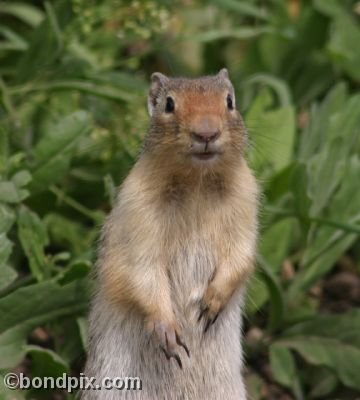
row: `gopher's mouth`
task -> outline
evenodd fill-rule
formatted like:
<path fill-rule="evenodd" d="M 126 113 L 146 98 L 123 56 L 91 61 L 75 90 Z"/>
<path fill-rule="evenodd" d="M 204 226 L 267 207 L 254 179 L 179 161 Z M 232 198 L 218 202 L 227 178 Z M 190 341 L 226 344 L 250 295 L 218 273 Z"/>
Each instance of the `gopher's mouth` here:
<path fill-rule="evenodd" d="M 194 161 L 203 163 L 212 161 L 216 159 L 222 153 L 221 148 L 217 143 L 209 142 L 205 143 L 193 143 L 190 147 L 190 155 L 191 157 Z"/>
<path fill-rule="evenodd" d="M 210 160 L 216 157 L 219 154 L 216 152 L 202 152 L 200 153 L 194 153 L 193 152 L 192 157 L 199 160 Z"/>

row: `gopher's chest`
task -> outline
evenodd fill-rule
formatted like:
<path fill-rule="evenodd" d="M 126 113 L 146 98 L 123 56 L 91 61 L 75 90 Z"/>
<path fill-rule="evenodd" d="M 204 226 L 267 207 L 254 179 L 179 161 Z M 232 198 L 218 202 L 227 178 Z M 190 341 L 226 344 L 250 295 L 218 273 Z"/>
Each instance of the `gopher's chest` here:
<path fill-rule="evenodd" d="M 201 237 L 193 238 L 182 243 L 181 247 L 174 251 L 171 258 L 168 271 L 169 281 L 171 288 L 172 301 L 175 313 L 178 314 L 178 318 L 188 320 L 196 319 L 196 314 L 198 311 L 199 303 L 208 285 L 214 274 L 218 259 L 216 248 L 208 241 Z"/>

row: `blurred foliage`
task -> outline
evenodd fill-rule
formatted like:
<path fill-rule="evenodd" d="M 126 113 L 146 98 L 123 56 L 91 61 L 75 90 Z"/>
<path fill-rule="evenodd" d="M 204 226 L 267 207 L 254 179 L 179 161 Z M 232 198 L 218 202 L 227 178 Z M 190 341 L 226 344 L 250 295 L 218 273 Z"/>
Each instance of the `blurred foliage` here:
<path fill-rule="evenodd" d="M 13 369 L 37 376 L 60 376 L 63 372 L 77 374 L 83 366 L 89 286 L 88 274 L 94 259 L 95 242 L 100 224 L 111 206 L 115 189 L 133 164 L 147 127 L 146 96 L 149 75 L 157 70 L 173 75 L 199 76 L 227 66 L 235 86 L 239 107 L 245 117 L 251 140 L 248 158 L 263 187 L 258 269 L 249 289 L 246 313 L 245 341 L 247 386 L 252 399 L 354 399 L 360 396 L 360 286 L 359 270 L 360 196 L 360 53 L 359 2 L 347 0 L 282 0 L 138 1 L 32 0 L 34 1 L 0 1 L 0 376 Z M 51 394 L 45 391 L 11 393 L 0 383 L 0 399 L 49 398 Z"/>

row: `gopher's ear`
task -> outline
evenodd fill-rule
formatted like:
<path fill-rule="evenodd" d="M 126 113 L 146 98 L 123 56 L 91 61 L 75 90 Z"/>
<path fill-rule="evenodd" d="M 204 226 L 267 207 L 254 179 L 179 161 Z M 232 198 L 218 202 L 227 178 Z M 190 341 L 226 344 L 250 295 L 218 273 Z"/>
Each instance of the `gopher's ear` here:
<path fill-rule="evenodd" d="M 223 68 L 218 72 L 217 76 L 220 78 L 229 80 L 229 76 L 227 68 Z"/>
<path fill-rule="evenodd" d="M 148 111 L 150 116 L 152 116 L 155 108 L 158 102 L 159 98 L 160 95 L 167 83 L 169 79 L 169 78 L 162 74 L 158 72 L 156 72 L 151 75 L 151 82 L 148 97 Z"/>

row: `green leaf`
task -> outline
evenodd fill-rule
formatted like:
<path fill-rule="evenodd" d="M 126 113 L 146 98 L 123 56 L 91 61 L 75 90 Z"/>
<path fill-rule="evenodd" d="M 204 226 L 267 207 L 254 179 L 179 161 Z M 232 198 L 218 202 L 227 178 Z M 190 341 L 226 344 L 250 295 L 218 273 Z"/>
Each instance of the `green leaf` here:
<path fill-rule="evenodd" d="M 14 95 L 23 95 L 27 93 L 49 91 L 49 92 L 58 91 L 78 91 L 120 102 L 134 102 L 136 99 L 136 95 L 122 88 L 114 86 L 110 86 L 110 84 L 100 84 L 89 81 L 81 80 L 63 80 L 59 81 L 53 81 L 49 83 L 21 86 L 10 89 L 10 93 Z"/>
<path fill-rule="evenodd" d="M 278 204 L 280 200 L 283 202 L 285 198 L 290 198 L 291 193 L 289 190 L 289 186 L 291 185 L 291 181 L 293 177 L 294 171 L 297 167 L 298 163 L 294 161 L 285 168 L 273 174 L 272 175 L 267 182 L 264 182 L 265 187 L 264 189 L 267 200 L 268 198 L 268 203 L 273 204 Z M 287 213 L 286 216 L 290 216 Z"/>
<path fill-rule="evenodd" d="M 243 40 L 257 37 L 265 33 L 274 33 L 275 31 L 273 27 L 269 26 L 258 27 L 250 26 L 243 26 L 240 28 L 225 30 L 210 30 L 200 33 L 194 34 L 191 39 L 196 42 L 204 43 L 211 42 L 223 39 L 234 39 Z M 189 39 L 187 36 L 182 39 Z"/>
<path fill-rule="evenodd" d="M 331 226 L 335 228 L 339 228 L 345 232 L 351 233 L 355 233 L 360 234 L 360 224 L 349 223 L 345 222 L 345 223 L 324 218 L 309 218 L 309 222 L 314 222 L 325 225 Z"/>
<path fill-rule="evenodd" d="M 316 336 L 328 338 L 336 338 L 340 340 L 344 343 L 350 344 L 360 348 L 360 310 L 356 309 L 341 315 L 319 315 L 309 320 L 297 324 L 289 328 L 283 332 L 283 335 L 287 337 L 300 335 L 303 336 L 309 335 L 310 336 Z"/>
<path fill-rule="evenodd" d="M 11 253 L 13 244 L 12 243 L 7 237 L 5 233 L 0 233 L 0 268 L 5 265 Z"/>
<path fill-rule="evenodd" d="M 282 80 L 276 77 L 269 74 L 256 74 L 251 76 L 242 83 L 245 88 L 247 85 L 260 84 L 267 86 L 273 89 L 277 95 L 279 99 L 281 106 L 286 107 L 291 105 L 292 101 L 291 94 L 288 85 Z"/>
<path fill-rule="evenodd" d="M 270 313 L 269 320 L 268 324 L 271 331 L 275 330 L 281 326 L 282 321 L 284 317 L 285 306 L 285 302 L 283 292 L 277 276 L 274 274 L 273 269 L 260 255 L 258 258 L 261 267 L 260 272 L 262 278 L 266 284 L 270 295 Z"/>
<path fill-rule="evenodd" d="M 327 273 L 335 264 L 338 259 L 358 238 L 358 233 L 349 233 L 335 226 L 324 224 L 323 226 L 319 221 L 319 226 L 308 238 L 308 244 L 303 255 L 301 262 L 302 268 L 290 288 L 288 294 L 291 297 L 309 288 L 318 279 Z M 355 225 L 359 225 L 360 215 L 358 205 L 360 202 L 360 191 L 357 182 L 360 182 L 360 160 L 355 154 L 347 163 L 344 173 L 345 179 L 341 180 L 341 185 L 332 197 L 331 202 L 328 208 L 328 213 L 332 221 L 339 221 L 343 224 Z"/>
<path fill-rule="evenodd" d="M 44 18 L 33 30 L 29 38 L 27 50 L 22 52 L 14 67 L 16 66 L 16 83 L 22 83 L 26 82 L 31 84 L 34 80 L 36 81 L 44 79 L 48 74 L 50 69 L 55 70 L 61 63 L 59 57 L 61 49 L 60 49 L 49 18 Z M 64 2 L 57 2 L 59 14 L 61 13 L 63 18 L 69 23 L 70 21 L 69 14 L 71 14 L 71 8 Z M 60 10 L 65 7 L 67 7 L 67 18 L 65 17 L 65 13 Z"/>
<path fill-rule="evenodd" d="M 59 284 L 63 285 L 71 282 L 77 280 L 81 279 L 87 276 L 90 270 L 91 265 L 90 261 L 86 260 L 83 260 L 79 259 L 81 260 L 76 260 L 72 262 L 68 268 L 62 273 L 59 275 L 58 280 Z"/>
<path fill-rule="evenodd" d="M 48 133 L 44 136 L 36 146 L 34 150 L 34 158 L 36 161 L 36 165 L 32 168 L 33 180 L 31 187 L 34 190 L 46 189 L 48 185 L 53 184 L 60 180 L 67 171 L 70 164 L 71 156 L 80 137 L 90 132 L 91 128 L 91 123 L 88 114 L 83 111 L 78 111 L 66 117 L 50 128 Z"/>
<path fill-rule="evenodd" d="M 12 268 L 6 265 L 1 265 L 1 262 L 0 265 L 0 291 L 10 285 L 10 284 L 14 282 L 18 275 L 16 271 Z"/>
<path fill-rule="evenodd" d="M 104 181 L 105 191 L 107 196 L 109 200 L 109 202 L 112 208 L 115 204 L 116 194 L 117 193 L 116 186 L 113 179 L 110 174 L 108 174 L 104 177 Z"/>
<path fill-rule="evenodd" d="M 9 231 L 15 220 L 15 214 L 12 210 L 12 209 L 5 205 L 4 204 L 0 204 L 0 233 Z"/>
<path fill-rule="evenodd" d="M 289 338 L 280 340 L 276 342 L 281 345 L 297 351 L 309 364 L 327 366 L 335 372 L 344 385 L 360 390 L 360 350 L 359 348 L 335 338 L 331 338 L 318 337 L 315 335 L 308 335 L 304 336 L 296 336 Z"/>
<path fill-rule="evenodd" d="M 262 256 L 269 264 L 273 266 L 275 272 L 279 272 L 283 261 L 288 253 L 288 248 L 291 241 L 291 234 L 293 227 L 294 219 L 286 218 L 270 225 L 261 236 L 259 246 L 259 252 Z"/>
<path fill-rule="evenodd" d="M 327 151 L 322 151 L 319 155 L 312 160 L 317 167 L 316 170 L 313 169 L 307 173 L 311 178 L 312 183 L 310 195 L 312 199 L 312 203 L 310 213 L 312 215 L 318 215 L 322 209 L 327 206 L 333 193 L 337 187 L 343 175 L 341 167 L 343 163 L 343 158 L 338 158 L 339 150 L 342 146 L 343 142 L 342 138 L 337 138 L 332 141 Z"/>
<path fill-rule="evenodd" d="M 340 82 L 333 88 L 329 92 L 326 97 L 320 105 L 312 105 L 310 112 L 310 121 L 299 137 L 299 159 L 304 162 L 310 159 L 315 154 L 323 149 L 328 143 L 328 135 L 331 118 L 336 113 L 342 108 L 345 102 L 347 94 L 347 88 L 344 82 Z"/>
<path fill-rule="evenodd" d="M 26 347 L 27 354 L 31 356 L 32 360 L 31 368 L 32 372 L 32 376 L 43 377 L 47 377 L 47 376 L 56 378 L 61 376 L 65 373 L 69 373 L 69 365 L 58 354 L 51 350 L 43 348 L 39 346 L 30 345 Z"/>
<path fill-rule="evenodd" d="M 339 381 L 335 373 L 327 368 L 321 368 L 316 367 L 315 371 L 313 371 L 312 378 L 311 380 L 313 383 L 309 396 L 311 398 L 328 398 L 331 393 L 335 390 L 338 385 Z"/>
<path fill-rule="evenodd" d="M 314 0 L 314 8 L 319 11 L 329 16 L 337 16 L 345 13 L 345 9 L 341 5 L 339 1 L 337 0 Z"/>
<path fill-rule="evenodd" d="M 360 96 L 353 96 L 336 112 L 327 116 L 329 120 L 327 127 L 327 141 L 323 144 L 320 152 L 313 156 L 308 164 L 308 171 L 310 179 L 309 189 L 313 202 L 311 210 L 311 215 L 316 215 L 330 204 L 331 197 L 340 183 L 345 179 L 347 159 L 359 142 L 360 110 Z"/>
<path fill-rule="evenodd" d="M 81 224 L 74 220 L 66 217 L 60 214 L 50 213 L 45 216 L 44 223 L 48 231 L 52 243 L 57 246 L 63 247 L 70 251 L 76 255 L 80 254 L 87 250 L 92 245 L 92 236 L 89 235 L 88 229 Z"/>
<path fill-rule="evenodd" d="M 257 313 L 261 308 L 269 299 L 269 293 L 268 288 L 263 277 L 261 273 L 257 270 L 253 276 L 250 280 L 246 293 L 246 314 L 251 315 Z"/>
<path fill-rule="evenodd" d="M 5 375 L 1 374 L 0 375 L 0 396 L 1 400 L 25 400 L 25 391 L 21 390 L 15 390 L 7 388 L 4 383 Z"/>
<path fill-rule="evenodd" d="M 59 50 L 61 50 L 63 45 L 63 37 L 57 16 L 53 6 L 50 2 L 46 1 L 44 5 L 48 22 L 49 22 L 50 29 L 51 28 L 55 38 L 56 38 Z"/>
<path fill-rule="evenodd" d="M 26 170 L 21 170 L 14 174 L 11 179 L 18 188 L 28 185 L 32 179 L 31 174 Z"/>
<path fill-rule="evenodd" d="M 7 162 L 9 154 L 9 142 L 8 133 L 6 129 L 1 126 L 0 127 L 0 176 L 6 172 L 7 168 Z"/>
<path fill-rule="evenodd" d="M 27 42 L 18 34 L 12 30 L 5 26 L 0 25 L 0 33 L 8 40 L 0 42 L 0 50 L 10 50 L 23 51 L 27 49 Z"/>
<path fill-rule="evenodd" d="M 313 258 L 308 259 L 302 269 L 297 275 L 289 289 L 288 293 L 289 299 L 297 294 L 308 289 L 319 279 L 331 270 L 335 265 L 336 261 L 355 242 L 358 237 L 358 234 L 347 234 L 342 231 L 323 226 L 319 232 L 320 238 L 315 238 L 316 242 L 309 246 L 313 253 Z M 324 236 L 326 238 L 330 237 L 330 239 L 324 243 L 322 241 Z M 322 246 L 318 247 L 318 241 Z"/>
<path fill-rule="evenodd" d="M 85 310 L 87 303 L 87 294 L 85 282 L 81 281 L 76 281 L 64 286 L 60 286 L 52 281 L 48 281 L 21 288 L 0 299 L 0 369 L 11 368 L 17 365 L 22 359 L 27 352 L 26 339 L 27 335 L 31 330 L 40 325 L 53 320 L 57 320 L 62 317 L 77 314 Z"/>
<path fill-rule="evenodd" d="M 307 219 L 311 205 L 311 201 L 309 193 L 309 183 L 308 185 L 309 178 L 309 174 L 307 170 L 306 165 L 301 163 L 295 164 L 292 172 L 291 183 L 291 187 L 293 196 L 294 206 L 294 211 L 296 216 L 300 217 L 302 223 L 305 228 L 308 226 Z"/>
<path fill-rule="evenodd" d="M 82 317 L 78 317 L 80 318 L 77 318 L 77 322 L 80 334 L 81 341 L 82 341 L 83 348 L 85 351 L 88 347 L 88 323 L 86 319 Z"/>
<path fill-rule="evenodd" d="M 270 360 L 271 370 L 275 380 L 282 385 L 291 388 L 293 385 L 295 380 L 296 368 L 294 358 L 290 351 L 287 348 L 275 343 L 270 346 Z"/>
<path fill-rule="evenodd" d="M 40 9 L 24 2 L 17 2 L 11 1 L 13 2 L 0 2 L 0 14 L 3 13 L 9 14 L 16 17 L 33 27 L 37 26 L 42 20 L 44 16 Z"/>
<path fill-rule="evenodd" d="M 327 147 L 337 138 L 342 138 L 344 142 L 342 146 L 339 148 L 338 157 L 346 159 L 350 154 L 356 150 L 360 142 L 360 135 L 359 137 L 360 129 L 360 117 L 359 113 L 360 109 L 360 95 L 356 95 L 349 98 L 338 111 L 331 115 L 330 119 L 329 130 L 327 133 L 327 144 L 323 147 Z"/>
<path fill-rule="evenodd" d="M 299 323 L 284 332 L 285 345 L 295 349 L 307 360 L 315 365 L 325 365 L 335 371 L 344 384 L 356 388 L 360 387 L 353 382 L 357 379 L 359 384 L 359 371 L 357 370 L 357 378 L 353 378 L 353 375 L 350 370 L 352 363 L 355 370 L 359 362 L 360 352 L 360 314 L 359 310 L 354 310 L 342 315 L 323 315 L 317 316 L 307 321 Z M 330 379 L 322 379 L 313 389 L 312 397 L 317 397 L 317 395 L 336 386 L 336 379 L 330 377 Z M 350 359 L 345 358 L 350 355 Z M 330 354 L 326 354 L 328 350 Z"/>
<path fill-rule="evenodd" d="M 77 321 L 76 315 L 72 318 L 68 318 L 61 323 L 56 323 L 52 324 L 52 334 L 55 340 L 55 346 L 57 354 L 70 366 L 74 364 L 77 365 L 78 361 L 83 358 L 83 354 L 84 350 Z"/>
<path fill-rule="evenodd" d="M 19 189 L 15 184 L 14 182 L 8 181 L 0 181 L 0 202 L 3 202 L 12 204 L 19 203 L 25 199 L 29 195 L 28 191 L 23 189 Z"/>
<path fill-rule="evenodd" d="M 268 20 L 269 16 L 267 12 L 264 7 L 259 7 L 255 5 L 251 4 L 251 2 L 240 1 L 232 0 L 211 0 L 210 2 L 218 6 L 236 14 L 248 16 L 264 20 Z"/>
<path fill-rule="evenodd" d="M 261 171 L 266 168 L 270 168 L 272 172 L 280 171 L 290 163 L 293 153 L 295 134 L 295 117 L 293 107 L 289 106 L 268 110 L 273 101 L 270 91 L 263 89 L 257 97 L 247 113 L 245 118 L 251 140 L 254 149 L 250 155 L 250 163 L 255 170 Z"/>
<path fill-rule="evenodd" d="M 350 16 L 343 13 L 341 14 L 337 14 L 334 20 L 333 26 L 331 30 L 331 37 L 328 46 L 328 50 L 334 64 L 339 66 L 356 81 L 360 81 L 360 55 L 358 51 L 356 51 L 352 45 L 354 43 L 358 43 L 360 39 L 360 31 L 358 22 Z"/>
<path fill-rule="evenodd" d="M 48 261 L 44 252 L 44 248 L 48 243 L 49 241 L 46 230 L 39 216 L 24 206 L 20 206 L 17 223 L 18 225 L 18 235 L 23 249 L 28 259 L 33 276 L 39 281 L 43 280 L 47 273 L 46 268 Z"/>
<path fill-rule="evenodd" d="M 249 371 L 246 375 L 246 383 L 247 395 L 249 399 L 255 400 L 259 400 L 262 398 L 263 388 L 265 384 L 263 380 L 258 374 Z"/>
<path fill-rule="evenodd" d="M 131 92 L 137 95 L 145 95 L 148 88 L 147 83 L 144 79 L 141 79 L 133 74 L 120 71 L 116 70 L 103 70 L 99 71 L 94 69 L 95 70 L 86 71 L 86 76 L 87 80 L 92 82 L 95 84 L 99 84 L 103 85 L 110 86 L 126 91 Z"/>

